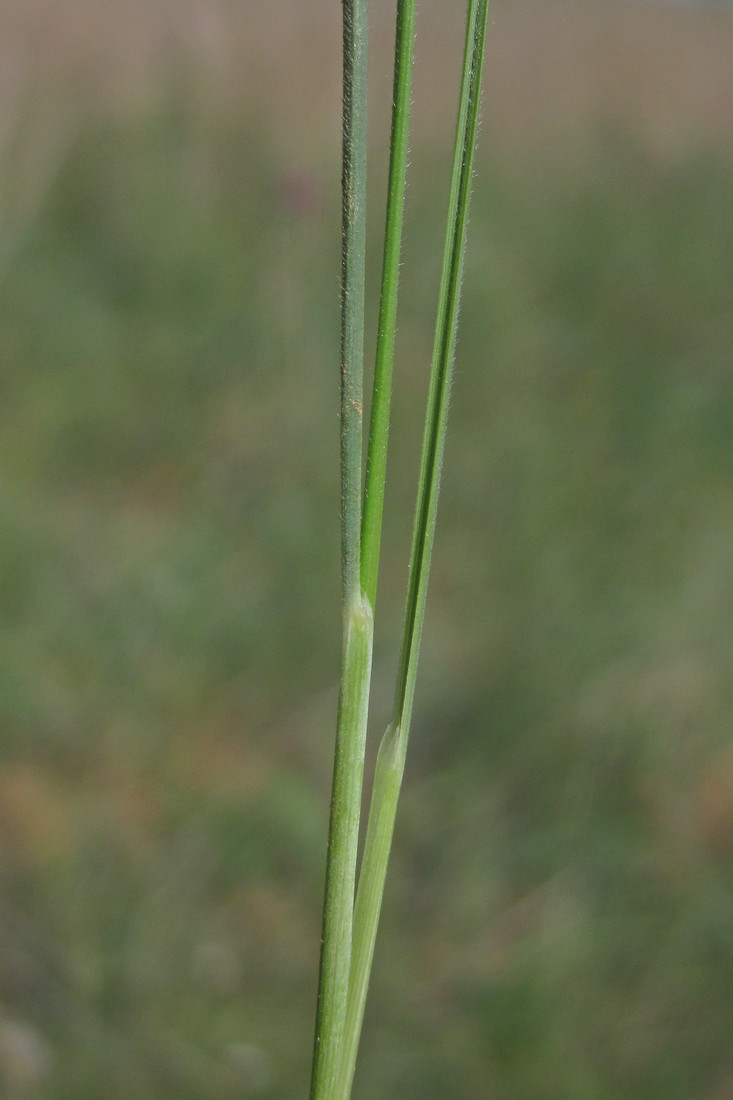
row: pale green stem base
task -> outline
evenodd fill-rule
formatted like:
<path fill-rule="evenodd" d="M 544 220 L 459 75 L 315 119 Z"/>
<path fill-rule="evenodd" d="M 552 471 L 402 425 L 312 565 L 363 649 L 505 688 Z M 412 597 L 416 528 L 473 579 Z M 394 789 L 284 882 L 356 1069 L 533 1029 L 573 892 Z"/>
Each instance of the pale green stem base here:
<path fill-rule="evenodd" d="M 406 739 L 399 728 L 390 726 L 385 733 L 379 749 L 375 772 L 365 845 L 354 915 L 354 936 L 342 1055 L 335 1096 L 339 1100 L 348 1100 L 354 1073 L 384 888 L 405 761 Z"/>
<path fill-rule="evenodd" d="M 372 658 L 373 616 L 368 602 L 363 599 L 353 602 L 345 624 L 342 679 L 337 728 L 326 879 L 319 991 L 311 1089 L 311 1100 L 333 1100 L 339 1094 L 335 1090 L 342 1052 L 351 963 L 354 889 L 355 884 L 363 771 Z"/>

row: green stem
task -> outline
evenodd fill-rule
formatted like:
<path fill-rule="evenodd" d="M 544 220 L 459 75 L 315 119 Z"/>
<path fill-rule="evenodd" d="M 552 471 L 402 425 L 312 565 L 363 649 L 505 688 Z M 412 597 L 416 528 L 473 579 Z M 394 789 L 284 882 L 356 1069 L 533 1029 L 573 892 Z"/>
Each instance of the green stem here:
<path fill-rule="evenodd" d="M 369 601 L 363 597 L 361 588 L 362 410 L 365 260 L 367 52 L 366 0 L 343 0 L 343 99 L 341 406 L 341 529 L 343 632 L 341 677 L 331 807 L 318 996 L 310 1100 L 332 1100 L 342 1045 L 351 958 L 353 915 L 365 741 L 372 652 L 373 617 Z"/>
<path fill-rule="evenodd" d="M 416 0 L 399 0 L 397 8 L 389 174 L 377 342 L 363 506 L 361 575 L 363 590 L 375 608 L 385 486 L 397 309 L 400 257 L 405 199 L 416 14 Z"/>
<path fill-rule="evenodd" d="M 337 1097 L 336 1084 L 343 1043 L 351 962 L 354 892 L 372 651 L 373 621 L 368 603 L 363 601 L 352 609 L 344 641 L 344 660 L 338 719 L 332 795 L 318 1003 L 311 1089 L 311 1100 L 333 1100 Z"/>
<path fill-rule="evenodd" d="M 341 501 L 343 608 L 360 595 L 363 389 L 363 369 L 366 229 L 367 89 L 367 0 L 343 0 L 343 103 L 341 345 Z"/>
<path fill-rule="evenodd" d="M 441 282 L 412 548 L 401 659 L 397 681 L 393 721 L 384 736 L 378 755 L 354 917 L 353 949 L 345 1032 L 337 1098 L 348 1100 L 359 1039 L 404 766 L 413 703 L 418 655 L 423 625 L 447 423 L 448 401 L 456 342 L 460 290 L 474 154 L 478 123 L 488 7 L 488 0 L 469 0 L 466 39 Z"/>
<path fill-rule="evenodd" d="M 390 725 L 383 737 L 378 754 L 354 916 L 354 933 L 351 974 L 346 1012 L 343 1049 L 335 1096 L 340 1100 L 348 1100 L 354 1073 L 366 1000 L 398 800 L 404 768 L 406 741 L 399 730 Z"/>
<path fill-rule="evenodd" d="M 451 178 L 446 236 L 443 255 L 438 307 L 413 535 L 403 640 L 392 723 L 407 735 L 410 723 L 435 528 L 457 333 L 460 294 L 474 156 L 478 126 L 488 7 L 488 0 L 469 0 L 465 46 L 457 127 Z"/>

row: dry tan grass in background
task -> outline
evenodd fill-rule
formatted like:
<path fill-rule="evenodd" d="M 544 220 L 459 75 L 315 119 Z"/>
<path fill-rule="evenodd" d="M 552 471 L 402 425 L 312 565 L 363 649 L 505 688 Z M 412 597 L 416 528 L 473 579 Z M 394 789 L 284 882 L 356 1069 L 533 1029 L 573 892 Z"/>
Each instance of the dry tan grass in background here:
<path fill-rule="evenodd" d="M 27 157 L 44 176 L 70 129 L 92 114 L 136 111 L 179 82 L 193 92 L 202 110 L 233 111 L 305 155 L 338 140 L 340 5 L 336 0 L 77 0 L 5 0 L 0 7 L 0 151 L 21 140 L 28 146 Z M 733 136 L 733 13 L 716 5 L 681 7 L 661 2 L 622 0 L 493 0 L 485 126 L 497 148 L 516 151 L 603 121 L 628 126 L 665 152 L 710 137 L 728 143 Z M 445 96 L 442 73 L 450 74 L 463 31 L 454 0 L 423 0 L 416 80 L 416 124 L 423 139 L 441 135 L 452 122 L 452 95 Z M 376 85 L 388 93 L 393 11 L 392 0 L 374 0 L 372 26 Z"/>

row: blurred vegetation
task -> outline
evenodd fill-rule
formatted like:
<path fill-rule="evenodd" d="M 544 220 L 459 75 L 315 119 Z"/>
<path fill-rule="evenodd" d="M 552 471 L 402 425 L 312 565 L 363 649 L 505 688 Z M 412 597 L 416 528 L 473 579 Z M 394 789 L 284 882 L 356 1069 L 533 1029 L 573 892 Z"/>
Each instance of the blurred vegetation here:
<path fill-rule="evenodd" d="M 193 129 L 176 108 L 89 130 L 74 144 L 4 272 L 0 304 L 0 713 L 0 1094 L 16 1098 L 288 1098 L 304 1094 L 310 1057 L 339 640 L 337 537 L 337 180 L 289 164 L 262 140 L 225 124 Z M 720 1100 L 733 1094 L 733 936 L 733 794 L 731 610 L 733 606 L 733 312 L 733 162 L 719 151 L 659 159 L 612 131 L 583 153 L 511 169 L 493 157 L 487 136 L 474 202 L 454 405 L 417 712 L 355 1097 L 520 1100 Z M 416 149 L 408 220 L 395 434 L 375 686 L 386 714 L 404 582 L 407 534 L 434 306 L 446 166 Z"/>

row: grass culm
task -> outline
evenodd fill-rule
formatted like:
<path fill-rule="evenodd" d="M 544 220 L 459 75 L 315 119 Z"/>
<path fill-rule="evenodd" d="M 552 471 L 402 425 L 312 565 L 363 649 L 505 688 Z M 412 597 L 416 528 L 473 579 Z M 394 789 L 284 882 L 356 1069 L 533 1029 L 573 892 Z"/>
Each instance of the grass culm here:
<path fill-rule="evenodd" d="M 323 933 L 310 1100 L 346 1100 L 350 1096 L 409 733 L 426 599 L 445 441 L 469 203 L 478 122 L 487 19 L 487 0 L 469 0 L 444 249 L 413 531 L 403 633 L 392 717 L 379 749 L 357 888 L 357 860 L 372 657 L 372 644 L 386 476 L 399 269 L 405 190 L 416 6 L 413 0 L 399 0 L 397 12 L 389 178 L 377 345 L 365 479 L 362 475 L 363 366 L 365 285 L 367 104 L 367 5 L 365 0 L 344 0 L 344 61 L 341 382 L 341 536 L 343 643 L 323 921 Z"/>

